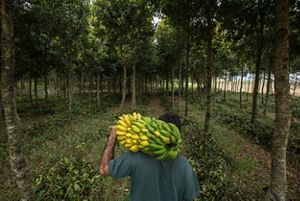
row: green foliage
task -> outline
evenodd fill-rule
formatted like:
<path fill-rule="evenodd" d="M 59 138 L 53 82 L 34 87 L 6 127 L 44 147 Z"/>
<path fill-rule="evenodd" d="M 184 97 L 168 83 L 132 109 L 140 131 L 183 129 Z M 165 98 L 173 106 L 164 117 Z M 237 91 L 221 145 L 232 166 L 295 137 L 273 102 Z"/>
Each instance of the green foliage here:
<path fill-rule="evenodd" d="M 99 174 L 92 165 L 88 162 L 84 160 L 78 159 L 72 159 L 65 157 L 60 160 L 57 166 L 51 167 L 48 173 L 39 175 L 37 177 L 35 180 L 35 184 L 34 188 L 35 192 L 35 200 L 63 200 L 67 201 L 80 200 L 96 200 L 96 199 L 101 187 L 99 184 L 101 178 Z"/>
<path fill-rule="evenodd" d="M 225 200 L 223 201 L 234 200 L 236 201 L 241 200 L 250 200 L 250 195 L 243 195 L 241 191 L 235 186 L 230 179 L 228 172 L 229 168 L 227 166 L 228 161 L 226 159 L 222 151 L 217 147 L 216 142 L 214 138 L 212 138 L 207 142 L 204 141 L 202 129 L 199 127 L 198 123 L 193 121 L 189 119 L 184 127 L 184 136 L 185 144 L 189 146 L 185 148 L 188 150 L 187 155 L 192 166 L 197 176 L 199 182 L 200 190 L 200 197 L 196 200 L 206 201 L 210 200 L 220 201 Z"/>
<path fill-rule="evenodd" d="M 240 111 L 240 112 L 219 106 L 214 108 L 219 120 L 224 124 L 229 126 L 240 133 L 250 137 L 257 144 L 265 146 L 269 148 L 271 147 L 271 141 L 274 130 L 274 124 L 270 119 L 266 118 L 262 119 L 258 119 L 253 123 L 250 122 L 250 115 L 247 113 Z M 299 136 L 294 136 L 293 133 L 297 133 L 300 129 L 299 128 L 299 124 L 293 122 L 291 126 L 291 131 L 292 135 L 290 135 L 288 146 L 288 151 L 295 153 L 299 153 L 299 148 L 300 144 L 299 140 Z"/>

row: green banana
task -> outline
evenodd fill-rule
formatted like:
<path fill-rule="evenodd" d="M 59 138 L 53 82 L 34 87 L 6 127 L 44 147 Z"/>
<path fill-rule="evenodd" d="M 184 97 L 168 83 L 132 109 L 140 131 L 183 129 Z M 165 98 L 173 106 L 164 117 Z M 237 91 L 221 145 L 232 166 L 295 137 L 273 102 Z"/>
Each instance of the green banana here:
<path fill-rule="evenodd" d="M 134 125 L 132 125 L 132 130 L 137 133 L 140 133 L 140 128 Z"/>
<path fill-rule="evenodd" d="M 164 135 L 166 137 L 171 137 L 173 135 L 169 134 L 171 133 L 165 130 L 160 130 L 160 133 Z"/>
<path fill-rule="evenodd" d="M 165 148 L 163 149 L 153 151 L 154 154 L 156 155 L 160 155 L 167 151 Z"/>
<path fill-rule="evenodd" d="M 142 117 L 142 119 L 146 124 L 150 124 L 152 121 L 153 120 L 149 117 Z"/>
<path fill-rule="evenodd" d="M 150 132 L 153 132 L 157 129 L 154 128 L 149 124 L 147 124 L 146 127 Z"/>
<path fill-rule="evenodd" d="M 134 124 L 132 125 L 136 126 L 141 129 L 145 128 L 145 124 L 143 124 L 137 121 L 136 121 L 132 123 Z"/>
<path fill-rule="evenodd" d="M 160 155 L 156 157 L 154 158 L 158 160 L 163 160 L 168 156 L 168 152 L 167 151 L 165 152 Z"/>
<path fill-rule="evenodd" d="M 173 132 L 172 133 L 175 138 L 178 139 L 180 138 L 180 132 L 176 125 L 172 124 L 173 123 L 168 123 L 168 124 L 172 130 Z"/>
<path fill-rule="evenodd" d="M 164 149 L 165 147 L 166 146 L 156 144 L 154 143 L 150 143 L 149 146 L 150 147 L 154 149 Z"/>

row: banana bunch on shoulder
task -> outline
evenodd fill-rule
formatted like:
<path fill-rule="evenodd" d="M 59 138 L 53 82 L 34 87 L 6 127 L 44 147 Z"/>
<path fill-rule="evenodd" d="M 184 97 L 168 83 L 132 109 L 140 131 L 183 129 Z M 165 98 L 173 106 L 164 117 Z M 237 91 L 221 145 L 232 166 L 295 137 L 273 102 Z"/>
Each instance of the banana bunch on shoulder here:
<path fill-rule="evenodd" d="M 118 143 L 133 152 L 141 151 L 150 156 L 154 157 L 158 160 L 170 160 L 176 158 L 180 150 L 180 146 L 182 142 L 179 129 L 173 124 L 162 121 L 154 118 L 143 116 L 139 113 L 134 112 L 133 114 L 125 114 L 119 117 L 116 126 L 116 132 Z"/>

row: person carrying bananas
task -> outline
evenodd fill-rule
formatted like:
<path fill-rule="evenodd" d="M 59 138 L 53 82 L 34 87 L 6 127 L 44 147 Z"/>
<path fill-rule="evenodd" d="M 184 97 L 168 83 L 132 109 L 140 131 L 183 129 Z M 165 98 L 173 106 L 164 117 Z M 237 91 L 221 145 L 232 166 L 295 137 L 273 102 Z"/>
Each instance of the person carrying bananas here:
<path fill-rule="evenodd" d="M 191 201 L 199 195 L 199 188 L 197 180 L 191 166 L 186 158 L 181 155 L 177 155 L 175 159 L 163 160 L 158 160 L 140 151 L 134 152 L 129 151 L 122 155 L 114 159 L 114 150 L 117 140 L 115 127 L 112 127 L 107 143 L 103 151 L 100 163 L 100 174 L 104 176 L 111 176 L 118 179 L 130 176 L 131 180 L 130 201 Z M 180 129 L 180 120 L 179 115 L 167 113 L 160 116 L 159 119 L 165 122 L 175 124 Z"/>

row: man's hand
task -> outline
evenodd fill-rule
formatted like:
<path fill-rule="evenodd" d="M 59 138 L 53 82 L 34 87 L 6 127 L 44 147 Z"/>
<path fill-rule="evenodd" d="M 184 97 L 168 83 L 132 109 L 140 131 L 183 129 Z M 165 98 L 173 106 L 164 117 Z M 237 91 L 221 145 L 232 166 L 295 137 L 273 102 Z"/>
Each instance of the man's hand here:
<path fill-rule="evenodd" d="M 107 143 L 103 151 L 100 164 L 100 174 L 104 176 L 106 176 L 110 175 L 109 170 L 109 165 L 108 165 L 110 161 L 114 158 L 114 149 L 116 142 L 116 138 L 115 127 L 112 127 Z"/>

